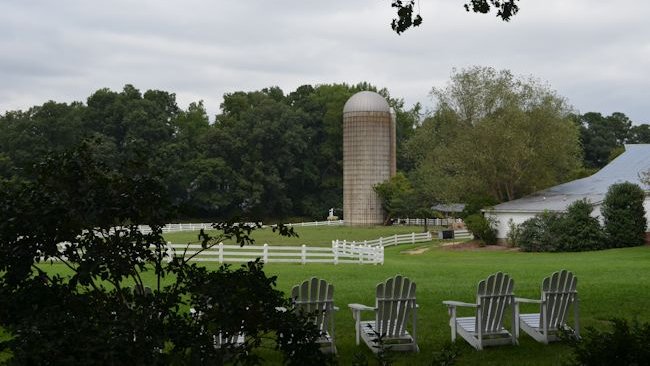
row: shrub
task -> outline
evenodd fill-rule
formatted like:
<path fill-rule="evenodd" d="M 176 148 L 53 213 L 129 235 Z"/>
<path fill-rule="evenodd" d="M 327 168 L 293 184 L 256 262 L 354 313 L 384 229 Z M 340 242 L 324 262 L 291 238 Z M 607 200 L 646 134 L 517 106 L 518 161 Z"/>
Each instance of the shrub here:
<path fill-rule="evenodd" d="M 581 340 L 572 339 L 570 343 L 573 349 L 573 359 L 567 364 L 577 366 L 586 365 L 601 366 L 618 365 L 648 365 L 650 358 L 650 338 L 646 335 L 650 334 L 650 323 L 640 323 L 634 320 L 630 325 L 625 319 L 611 319 L 612 326 L 610 331 L 601 331 L 591 327 L 587 328 Z"/>
<path fill-rule="evenodd" d="M 508 232 L 506 236 L 506 240 L 509 246 L 518 247 L 521 239 L 521 235 L 522 229 L 521 225 L 515 224 L 513 220 L 509 218 L 508 225 Z"/>
<path fill-rule="evenodd" d="M 605 235 L 599 223 L 597 218 L 590 216 L 593 206 L 586 200 L 579 200 L 568 206 L 566 213 L 550 212 L 545 212 L 526 221 L 520 225 L 517 239 L 522 250 L 529 251 L 546 251 L 550 252 L 563 251 L 580 251 L 601 249 L 605 247 Z"/>
<path fill-rule="evenodd" d="M 559 238 L 561 251 L 580 251 L 601 249 L 605 247 L 606 238 L 597 218 L 590 215 L 593 210 L 593 206 L 586 200 L 580 200 L 569 205 L 560 225 L 558 234 Z"/>
<path fill-rule="evenodd" d="M 563 214 L 555 212 L 546 211 L 523 222 L 520 226 L 521 230 L 520 234 L 519 243 L 520 248 L 524 251 L 541 252 L 551 252 L 558 251 L 561 246 L 557 233 L 559 232 L 562 225 L 562 218 Z"/>
<path fill-rule="evenodd" d="M 646 219 L 643 204 L 645 197 L 644 191 L 636 184 L 625 182 L 626 183 L 615 184 L 610 187 L 604 200 L 601 211 L 603 216 L 604 221 L 605 231 L 608 237 L 608 247 L 623 247 L 643 245 L 645 243 Z"/>
<path fill-rule="evenodd" d="M 482 215 L 478 214 L 474 214 L 465 218 L 465 223 L 468 229 L 474 236 L 477 239 L 488 245 L 496 244 L 497 240 L 497 234 L 492 221 L 487 219 Z"/>

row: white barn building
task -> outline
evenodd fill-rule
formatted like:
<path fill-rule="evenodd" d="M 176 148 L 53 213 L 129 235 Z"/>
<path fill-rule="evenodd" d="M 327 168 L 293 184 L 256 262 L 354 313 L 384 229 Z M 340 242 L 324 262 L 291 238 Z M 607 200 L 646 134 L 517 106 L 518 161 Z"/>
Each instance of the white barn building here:
<path fill-rule="evenodd" d="M 503 203 L 484 210 L 485 216 L 495 220 L 498 239 L 505 239 L 509 230 L 509 221 L 519 224 L 541 212 L 548 211 L 565 211 L 570 204 L 578 200 L 587 199 L 594 205 L 593 216 L 600 218 L 600 208 L 609 186 L 616 183 L 629 182 L 640 185 L 648 194 L 649 188 L 640 181 L 640 174 L 650 170 L 650 144 L 631 144 L 625 146 L 625 152 L 619 156 L 599 171 L 591 176 L 562 184 L 540 191 L 519 199 Z M 647 194 L 644 205 L 648 222 L 650 223 L 650 198 Z"/>

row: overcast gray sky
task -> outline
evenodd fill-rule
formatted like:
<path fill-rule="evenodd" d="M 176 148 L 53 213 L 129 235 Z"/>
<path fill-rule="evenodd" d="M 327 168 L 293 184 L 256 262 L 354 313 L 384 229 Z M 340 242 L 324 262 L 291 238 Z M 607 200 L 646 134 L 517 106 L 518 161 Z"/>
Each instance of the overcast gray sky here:
<path fill-rule="evenodd" d="M 192 101 L 203 100 L 210 114 L 218 113 L 223 94 L 240 90 L 249 91 L 275 85 L 288 92 L 303 84 L 367 81 L 389 90 L 394 97 L 403 97 L 408 105 L 419 102 L 428 107 L 433 105 L 429 93 L 433 86 L 444 87 L 453 68 L 478 65 L 509 69 L 518 75 L 531 75 L 546 82 L 582 113 L 592 111 L 608 114 L 617 111 L 625 113 L 636 123 L 650 123 L 650 0 L 548 0 L 520 1 L 521 12 L 508 24 L 498 20 L 492 15 L 467 14 L 462 6 L 465 0 L 419 0 L 424 23 L 400 36 L 393 33 L 388 24 L 394 15 L 389 0 L 186 0 L 182 1 L 130 0 L 95 1 L 91 0 L 0 0 L 0 115 L 7 110 L 22 109 L 51 100 L 63 102 L 84 101 L 95 90 L 106 87 L 119 91 L 128 82 L 141 90 L 158 89 L 176 93 L 179 105 L 184 108 Z"/>

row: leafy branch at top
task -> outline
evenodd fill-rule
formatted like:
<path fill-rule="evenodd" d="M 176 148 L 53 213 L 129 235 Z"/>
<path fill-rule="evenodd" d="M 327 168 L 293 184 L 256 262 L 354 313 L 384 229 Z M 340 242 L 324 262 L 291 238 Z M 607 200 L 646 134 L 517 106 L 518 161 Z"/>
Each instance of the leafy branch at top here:
<path fill-rule="evenodd" d="M 472 0 L 464 5 L 466 12 L 472 12 L 485 14 L 490 12 L 493 8 L 497 10 L 496 16 L 506 22 L 519 12 L 519 6 L 515 3 L 520 0 Z M 391 7 L 396 8 L 397 12 L 397 18 L 394 18 L 391 23 L 391 28 L 399 35 L 410 28 L 420 26 L 423 20 L 419 12 L 414 12 L 415 0 L 404 1 L 400 0 L 392 0 Z"/>

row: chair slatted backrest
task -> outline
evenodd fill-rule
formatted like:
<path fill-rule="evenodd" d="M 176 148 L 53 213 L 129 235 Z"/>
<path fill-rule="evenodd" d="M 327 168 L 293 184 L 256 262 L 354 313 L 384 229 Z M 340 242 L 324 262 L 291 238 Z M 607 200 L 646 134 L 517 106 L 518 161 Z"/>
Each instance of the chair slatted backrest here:
<path fill-rule="evenodd" d="M 480 305 L 480 317 L 477 316 L 476 323 L 476 328 L 478 332 L 479 328 L 483 334 L 498 333 L 503 327 L 504 312 L 507 306 L 512 305 L 514 300 L 514 280 L 507 274 L 499 272 L 489 276 L 487 279 L 481 281 L 478 286 L 477 297 L 477 304 Z"/>
<path fill-rule="evenodd" d="M 565 270 L 561 270 L 544 279 L 542 285 L 542 300 L 546 309 L 540 309 L 546 313 L 547 329 L 554 330 L 560 326 L 565 324 L 569 307 L 575 300 L 577 295 L 577 279 L 572 272 Z M 543 328 L 544 317 L 540 317 L 540 328 Z"/>
<path fill-rule="evenodd" d="M 416 296 L 415 298 L 416 285 L 407 278 L 397 274 L 397 276 L 390 278 L 383 283 L 378 284 L 376 290 L 376 331 L 381 335 L 391 338 L 404 336 L 408 319 L 416 304 Z"/>
<path fill-rule="evenodd" d="M 307 314 L 311 314 L 310 320 L 322 331 L 328 331 L 329 329 L 331 314 L 333 310 L 333 297 L 334 287 L 325 280 L 313 277 L 305 281 L 301 284 L 293 287 L 291 296 L 297 308 Z"/>

